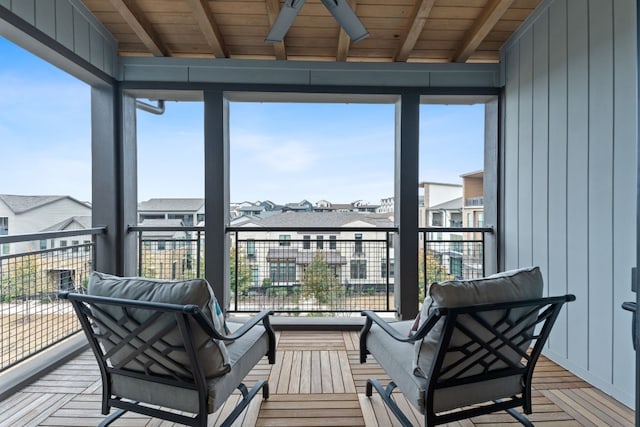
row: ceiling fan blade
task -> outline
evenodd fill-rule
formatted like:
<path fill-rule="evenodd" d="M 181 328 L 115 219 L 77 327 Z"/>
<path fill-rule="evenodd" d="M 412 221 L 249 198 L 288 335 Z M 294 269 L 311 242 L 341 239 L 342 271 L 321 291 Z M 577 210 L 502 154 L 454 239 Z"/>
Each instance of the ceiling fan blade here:
<path fill-rule="evenodd" d="M 322 2 L 349 36 L 354 43 L 359 41 L 369 36 L 368 32 L 360 20 L 352 9 L 346 0 L 321 0 Z"/>
<path fill-rule="evenodd" d="M 282 42 L 285 35 L 292 24 L 303 5 L 306 0 L 286 0 L 265 40 L 267 42 L 277 43 L 278 42 Z"/>

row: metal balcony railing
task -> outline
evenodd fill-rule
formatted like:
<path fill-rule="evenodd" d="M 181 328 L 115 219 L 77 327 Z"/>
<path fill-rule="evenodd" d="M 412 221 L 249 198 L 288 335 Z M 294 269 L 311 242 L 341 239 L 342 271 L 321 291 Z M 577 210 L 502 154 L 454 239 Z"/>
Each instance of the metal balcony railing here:
<path fill-rule="evenodd" d="M 346 315 L 364 310 L 395 311 L 393 294 L 394 288 L 394 259 L 392 243 L 396 228 L 281 228 L 273 229 L 239 227 L 228 229 L 231 237 L 231 287 L 232 301 L 231 312 L 253 312 L 266 308 L 278 313 L 285 313 L 295 316 L 308 316 L 318 314 Z"/>
<path fill-rule="evenodd" d="M 0 333 L 1 337 L 0 372 L 70 336 L 81 329 L 70 303 L 56 299 L 60 290 L 83 292 L 96 260 L 95 240 L 97 235 L 104 232 L 104 227 L 80 230 L 8 236 L 0 236 L 0 246 L 4 255 L 0 256 Z"/>
<path fill-rule="evenodd" d="M 226 229 L 231 241 L 229 287 L 231 298 L 229 312 L 253 312 L 267 308 L 277 313 L 295 316 L 336 315 L 356 313 L 362 310 L 395 311 L 394 296 L 394 269 L 395 265 L 393 243 L 397 230 L 393 228 L 296 228 L 230 227 Z M 430 283 L 443 280 L 476 278 L 484 275 L 484 248 L 485 234 L 492 232 L 492 228 L 420 228 L 419 271 L 419 288 L 423 297 Z M 204 227 L 129 227 L 138 234 L 138 271 L 141 276 L 171 279 L 185 279 L 204 276 Z"/>
<path fill-rule="evenodd" d="M 486 234 L 494 232 L 492 228 L 466 228 L 452 227 L 448 228 L 442 227 L 434 228 L 419 228 L 420 237 L 419 262 L 419 285 L 422 290 L 422 296 L 426 297 L 429 284 L 446 280 L 458 279 L 458 280 L 478 278 L 485 276 L 485 246 Z"/>

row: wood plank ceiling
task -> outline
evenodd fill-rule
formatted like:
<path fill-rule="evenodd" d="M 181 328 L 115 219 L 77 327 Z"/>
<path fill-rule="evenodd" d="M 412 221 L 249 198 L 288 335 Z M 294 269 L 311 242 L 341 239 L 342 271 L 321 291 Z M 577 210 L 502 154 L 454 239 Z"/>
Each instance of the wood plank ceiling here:
<path fill-rule="evenodd" d="M 542 0 L 348 0 L 371 35 L 354 45 L 319 0 L 307 0 L 282 43 L 272 44 L 263 42 L 285 0 L 81 0 L 117 39 L 121 56 L 209 57 L 214 58 L 390 62 L 498 62 L 501 46 L 539 4 Z"/>

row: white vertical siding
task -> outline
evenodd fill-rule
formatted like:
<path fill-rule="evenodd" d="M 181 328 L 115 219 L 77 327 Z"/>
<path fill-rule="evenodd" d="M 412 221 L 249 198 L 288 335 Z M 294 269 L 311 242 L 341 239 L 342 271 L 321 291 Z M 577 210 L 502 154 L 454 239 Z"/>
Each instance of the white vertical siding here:
<path fill-rule="evenodd" d="M 504 268 L 534 264 L 543 267 L 550 296 L 571 292 L 578 298 L 561 315 L 549 342 L 548 355 L 628 405 L 633 405 L 634 385 L 632 370 L 634 357 L 630 336 L 631 317 L 620 309 L 621 302 L 633 298 L 630 289 L 630 271 L 635 262 L 636 242 L 635 209 L 636 193 L 636 105 L 635 0 L 550 0 L 543 3 L 535 16 L 507 44 L 503 52 L 505 76 L 505 101 L 503 150 Z"/>
<path fill-rule="evenodd" d="M 0 0 L 0 6 L 7 8 L 17 16 L 27 22 L 33 25 L 39 30 L 102 71 L 111 76 L 117 76 L 117 43 L 108 31 L 89 13 L 84 5 L 78 0 Z"/>

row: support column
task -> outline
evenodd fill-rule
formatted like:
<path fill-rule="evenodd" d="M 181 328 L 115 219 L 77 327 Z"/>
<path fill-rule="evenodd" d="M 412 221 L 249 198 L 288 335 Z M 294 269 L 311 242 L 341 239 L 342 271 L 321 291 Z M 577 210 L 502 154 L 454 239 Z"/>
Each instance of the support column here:
<path fill-rule="evenodd" d="M 137 169 L 136 142 L 136 121 L 135 98 L 122 96 L 117 86 L 101 85 L 92 87 L 91 97 L 92 133 L 92 226 L 107 226 L 106 234 L 99 236 L 97 242 L 97 254 L 95 270 L 120 275 L 134 275 L 136 271 L 136 237 L 127 233 L 128 226 L 137 224 Z"/>
<path fill-rule="evenodd" d="M 394 217 L 399 234 L 397 243 L 394 247 L 395 253 L 395 270 L 394 274 L 395 292 L 395 300 L 399 318 L 403 320 L 414 318 L 418 312 L 418 215 L 419 151 L 419 118 L 420 96 L 415 93 L 404 93 L 396 104 L 395 168 Z"/>
<path fill-rule="evenodd" d="M 485 124 L 484 147 L 484 174 L 483 183 L 484 187 L 483 192 L 484 202 L 483 200 L 485 225 L 493 227 L 495 233 L 491 234 L 486 234 L 485 247 L 485 276 L 498 272 L 499 248 L 498 244 L 499 218 L 498 213 L 499 189 L 500 187 L 498 169 L 499 154 L 498 147 L 499 101 L 497 97 L 485 104 Z"/>
<path fill-rule="evenodd" d="M 226 311 L 229 306 L 230 297 L 229 276 L 229 252 L 230 242 L 226 232 L 226 227 L 229 222 L 229 105 L 222 91 L 205 91 L 204 96 L 204 123 L 205 195 L 205 276 L 210 283 L 221 306 Z"/>

